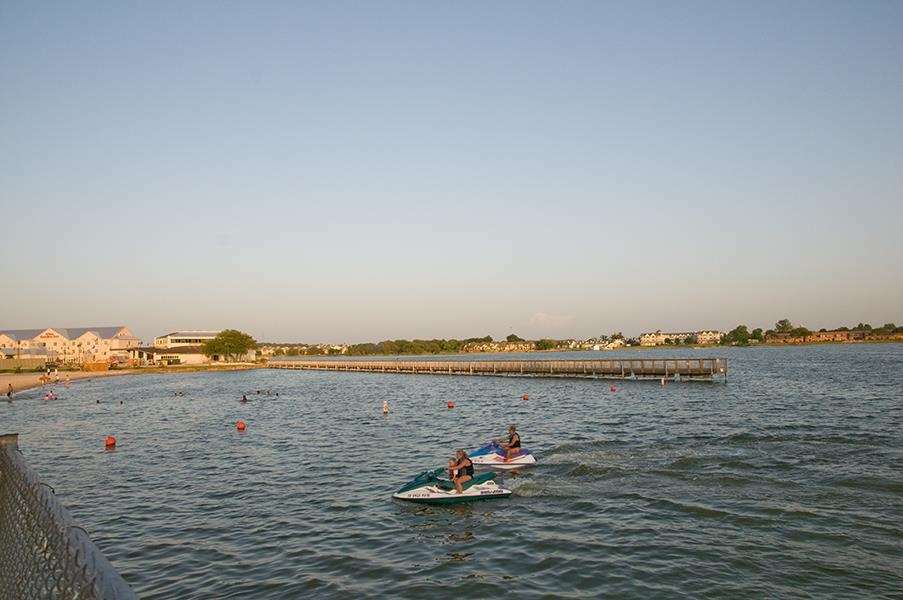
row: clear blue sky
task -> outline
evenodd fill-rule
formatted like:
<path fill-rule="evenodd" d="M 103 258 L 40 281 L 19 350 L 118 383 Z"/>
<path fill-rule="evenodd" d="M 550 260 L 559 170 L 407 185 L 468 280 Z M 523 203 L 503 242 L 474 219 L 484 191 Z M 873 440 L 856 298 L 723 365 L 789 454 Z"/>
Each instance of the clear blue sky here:
<path fill-rule="evenodd" d="M 146 339 L 175 328 L 238 327 L 266 340 L 357 341 L 399 337 L 502 335 L 569 337 L 657 329 L 771 325 L 782 316 L 813 327 L 903 320 L 903 2 L 880 2 L 537 3 L 297 2 L 14 2 L 0 1 L 0 289 L 0 328 L 124 324 Z"/>

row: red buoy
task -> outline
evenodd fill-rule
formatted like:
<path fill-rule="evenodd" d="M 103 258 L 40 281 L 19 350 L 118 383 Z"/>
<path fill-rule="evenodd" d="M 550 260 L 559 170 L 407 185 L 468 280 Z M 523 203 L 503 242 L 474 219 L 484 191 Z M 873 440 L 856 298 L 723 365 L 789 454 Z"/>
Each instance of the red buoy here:
<path fill-rule="evenodd" d="M 246 423 L 242 420 L 238 420 L 236 424 L 236 427 L 238 431 L 244 431 L 246 428 Z"/>
<path fill-rule="evenodd" d="M 447 405 L 448 409 L 452 409 L 456 407 L 455 406 L 454 402 L 450 401 L 448 401 Z"/>
<path fill-rule="evenodd" d="M 105 439 L 105 446 L 107 449 L 111 449 L 115 447 L 117 442 L 116 438 L 113 436 L 107 436 Z"/>
<path fill-rule="evenodd" d="M 529 396 L 526 394 L 525 393 L 522 397 L 522 400 L 526 401 L 529 400 Z"/>

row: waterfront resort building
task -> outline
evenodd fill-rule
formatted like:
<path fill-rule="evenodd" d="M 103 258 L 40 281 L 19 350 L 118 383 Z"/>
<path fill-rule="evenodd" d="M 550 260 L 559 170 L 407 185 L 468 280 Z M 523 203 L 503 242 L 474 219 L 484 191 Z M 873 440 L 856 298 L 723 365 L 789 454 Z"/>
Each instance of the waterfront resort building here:
<path fill-rule="evenodd" d="M 654 332 L 643 333 L 639 336 L 640 346 L 652 346 L 663 345 L 667 343 L 684 343 L 687 338 L 695 339 L 695 344 L 702 345 L 716 344 L 720 342 L 724 334 L 716 330 L 702 330 L 694 332 L 664 332 L 658 330 Z"/>
<path fill-rule="evenodd" d="M 187 330 L 172 332 L 155 338 L 153 347 L 135 347 L 130 352 L 131 359 L 138 365 L 201 365 L 227 361 L 227 357 L 216 354 L 208 356 L 204 353 L 203 345 L 218 336 L 220 331 Z M 238 358 L 238 362 L 251 362 L 257 359 L 257 353 L 254 349 Z"/>
<path fill-rule="evenodd" d="M 178 331 L 169 333 L 154 339 L 154 348 L 161 349 L 169 349 L 177 347 L 190 346 L 199 346 L 215 338 L 219 335 L 220 331 L 213 331 L 192 330 L 188 331 Z"/>
<path fill-rule="evenodd" d="M 53 328 L 36 329 L 0 330 L 0 349 L 3 355 L 12 358 L 28 358 L 39 356 L 47 360 L 71 364 L 100 363 L 115 363 L 127 361 L 130 348 L 140 347 L 140 341 L 126 326 L 111 326 L 107 327 Z"/>

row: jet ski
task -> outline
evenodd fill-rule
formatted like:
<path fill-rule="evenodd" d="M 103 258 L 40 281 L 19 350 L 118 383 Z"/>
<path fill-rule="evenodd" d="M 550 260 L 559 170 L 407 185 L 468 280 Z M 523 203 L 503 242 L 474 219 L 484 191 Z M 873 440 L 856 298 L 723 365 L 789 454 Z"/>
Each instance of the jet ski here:
<path fill-rule="evenodd" d="M 463 484 L 463 494 L 457 494 L 454 485 L 451 480 L 442 476 L 447 471 L 443 467 L 433 470 L 424 471 L 394 493 L 392 498 L 427 504 L 451 504 L 507 497 L 512 494 L 511 490 L 500 487 L 494 480 L 495 474 L 490 472 L 476 475 L 470 480 Z"/>
<path fill-rule="evenodd" d="M 473 463 L 475 467 L 509 470 L 534 465 L 537 461 L 530 451 L 525 448 L 521 448 L 518 454 L 509 460 L 505 458 L 505 451 L 498 443 L 493 441 L 486 444 L 476 450 L 469 453 L 469 457 Z"/>

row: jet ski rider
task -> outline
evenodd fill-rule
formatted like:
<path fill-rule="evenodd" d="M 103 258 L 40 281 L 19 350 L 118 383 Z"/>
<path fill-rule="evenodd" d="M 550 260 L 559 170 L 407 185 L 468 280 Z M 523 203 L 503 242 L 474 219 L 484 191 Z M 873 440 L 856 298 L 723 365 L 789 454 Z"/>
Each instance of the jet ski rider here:
<path fill-rule="evenodd" d="M 507 442 L 501 442 L 501 446 L 505 451 L 505 459 L 509 460 L 517 456 L 521 450 L 521 442 L 519 434 L 516 431 L 516 426 L 512 423 L 508 429 L 508 438 Z"/>
<path fill-rule="evenodd" d="M 467 454 L 462 448 L 456 451 L 455 463 L 449 465 L 449 471 L 456 490 L 456 494 L 463 494 L 463 484 L 472 479 L 474 472 L 473 464 Z"/>

